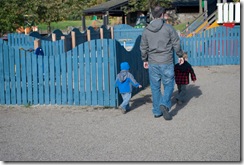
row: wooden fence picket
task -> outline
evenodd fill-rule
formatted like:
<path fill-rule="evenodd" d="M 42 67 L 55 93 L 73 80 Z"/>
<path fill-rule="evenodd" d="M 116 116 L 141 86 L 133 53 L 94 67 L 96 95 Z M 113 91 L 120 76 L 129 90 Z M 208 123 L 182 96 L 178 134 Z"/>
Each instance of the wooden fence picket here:
<path fill-rule="evenodd" d="M 75 31 L 76 41 L 76 45 L 73 49 L 65 50 L 64 44 L 69 41 L 62 40 L 58 31 L 56 31 L 56 37 L 57 41 L 41 40 L 39 46 L 43 49 L 44 55 L 36 55 L 35 50 L 37 46 L 34 47 L 35 37 L 15 34 L 10 34 L 7 42 L 0 41 L 0 104 L 13 105 L 73 105 L 79 105 L 94 106 L 98 105 L 116 107 L 121 103 L 121 97 L 115 87 L 115 81 L 116 75 L 120 70 L 120 62 L 127 61 L 131 67 L 130 71 L 138 82 L 144 87 L 149 86 L 148 70 L 143 69 L 143 63 L 141 60 L 140 43 L 142 31 L 137 31 L 134 36 L 127 34 L 123 34 L 123 28 L 114 28 L 114 39 L 108 39 L 105 37 L 112 36 L 106 29 L 99 31 L 104 33 L 104 39 L 92 39 L 88 42 L 83 41 L 86 36 L 81 40 L 76 37 L 82 35 Z M 193 66 L 230 65 L 240 65 L 240 25 L 233 28 L 220 27 L 209 29 L 198 35 L 188 38 L 181 38 L 182 49 L 188 53 L 188 60 Z M 126 36 L 133 40 L 132 46 L 129 52 L 118 39 L 119 34 L 124 37 Z M 132 95 L 137 93 L 142 89 L 134 89 Z M 178 56 L 174 55 L 175 63 Z M 91 33 L 98 33 L 94 31 Z"/>

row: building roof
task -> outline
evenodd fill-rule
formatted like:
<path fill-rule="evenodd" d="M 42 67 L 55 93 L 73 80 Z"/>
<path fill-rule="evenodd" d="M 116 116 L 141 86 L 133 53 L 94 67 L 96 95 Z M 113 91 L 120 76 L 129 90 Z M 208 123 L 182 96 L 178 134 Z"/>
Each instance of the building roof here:
<path fill-rule="evenodd" d="M 108 10 L 109 14 L 109 15 L 116 16 L 120 16 L 125 13 L 123 11 L 121 8 L 122 7 L 128 5 L 128 0 L 110 0 L 108 1 L 103 3 L 92 7 L 87 9 L 83 11 L 84 15 L 102 15 L 106 13 Z M 199 0 L 172 0 L 172 6 L 175 7 L 195 7 L 199 6 Z M 217 2 L 217 0 L 207 0 L 208 4 L 212 6 L 212 4 L 216 4 Z M 234 1 L 232 0 L 226 0 L 229 1 Z M 216 5 L 215 6 L 216 8 Z"/>
<path fill-rule="evenodd" d="M 172 0 L 172 5 L 173 7 L 188 6 L 199 6 L 199 0 Z"/>
<path fill-rule="evenodd" d="M 110 15 L 120 15 L 124 12 L 121 9 L 121 7 L 126 5 L 128 4 L 128 0 L 110 0 L 110 1 L 94 6 L 83 11 L 85 15 L 102 14 L 103 14 L 107 11 L 108 11 Z"/>

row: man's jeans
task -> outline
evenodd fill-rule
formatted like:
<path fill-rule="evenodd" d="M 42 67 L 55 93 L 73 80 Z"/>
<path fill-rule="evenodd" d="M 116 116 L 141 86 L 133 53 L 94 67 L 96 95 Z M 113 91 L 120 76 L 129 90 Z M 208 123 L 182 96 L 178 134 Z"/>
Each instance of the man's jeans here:
<path fill-rule="evenodd" d="M 149 75 L 150 83 L 152 94 L 153 104 L 153 108 L 152 110 L 153 114 L 157 116 L 162 114 L 161 110 L 160 109 L 160 105 L 163 105 L 170 109 L 171 107 L 171 98 L 174 88 L 175 79 L 174 78 L 174 65 L 173 63 L 171 64 L 149 64 Z M 161 83 L 163 84 L 164 88 L 164 92 L 162 95 L 161 90 Z"/>
<path fill-rule="evenodd" d="M 123 110 L 129 110 L 129 102 L 131 98 L 131 93 L 122 93 L 121 95 L 123 99 L 123 101 L 120 106 Z"/>

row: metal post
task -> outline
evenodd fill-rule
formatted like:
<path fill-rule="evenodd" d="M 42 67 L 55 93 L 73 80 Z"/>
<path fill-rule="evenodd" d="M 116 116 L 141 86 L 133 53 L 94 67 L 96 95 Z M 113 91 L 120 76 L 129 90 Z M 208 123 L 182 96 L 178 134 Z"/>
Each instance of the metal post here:
<path fill-rule="evenodd" d="M 82 19 L 82 30 L 85 31 L 86 29 L 85 16 L 83 14 Z"/>

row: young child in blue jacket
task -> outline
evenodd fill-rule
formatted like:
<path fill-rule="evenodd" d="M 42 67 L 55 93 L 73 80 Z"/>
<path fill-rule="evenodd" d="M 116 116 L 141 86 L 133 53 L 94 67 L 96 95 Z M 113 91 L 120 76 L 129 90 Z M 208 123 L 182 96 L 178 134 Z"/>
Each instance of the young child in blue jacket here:
<path fill-rule="evenodd" d="M 128 63 L 126 62 L 122 62 L 120 65 L 121 70 L 120 73 L 117 74 L 116 81 L 116 87 L 118 87 L 120 93 L 123 99 L 123 101 L 120 106 L 120 108 L 123 114 L 125 114 L 128 110 L 129 112 L 129 102 L 131 98 L 132 86 L 141 88 L 142 86 L 135 80 L 133 75 L 129 72 L 130 67 Z"/>

